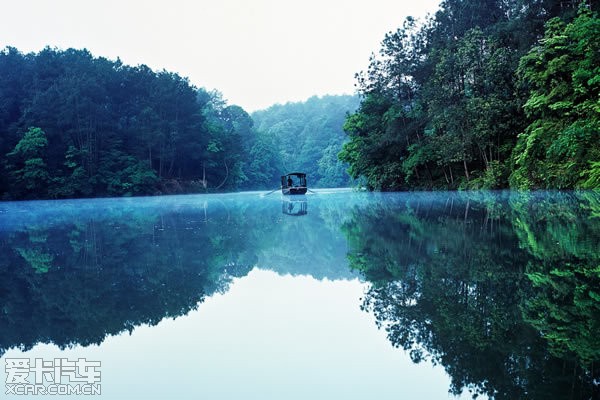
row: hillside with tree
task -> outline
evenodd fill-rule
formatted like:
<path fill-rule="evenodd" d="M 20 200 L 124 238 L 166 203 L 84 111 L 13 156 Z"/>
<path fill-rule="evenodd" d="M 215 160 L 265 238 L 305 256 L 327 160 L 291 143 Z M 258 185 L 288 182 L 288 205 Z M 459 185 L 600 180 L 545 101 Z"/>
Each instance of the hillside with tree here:
<path fill-rule="evenodd" d="M 237 105 L 228 105 L 219 92 L 196 87 L 175 72 L 155 71 L 144 65 L 132 66 L 90 54 L 87 50 L 46 48 L 38 53 L 24 54 L 10 46 L 0 52 L 0 199 L 63 198 L 217 192 L 277 188 L 280 174 L 295 171 L 307 172 L 312 187 L 341 187 L 361 182 L 370 190 L 458 189 L 500 188 L 543 189 L 599 188 L 600 184 L 600 25 L 597 1 L 521 0 L 443 0 L 437 12 L 421 22 L 409 17 L 400 29 L 385 36 L 378 54 L 372 55 L 368 69 L 357 74 L 358 95 L 313 97 L 304 102 L 276 105 L 251 115 Z"/>
<path fill-rule="evenodd" d="M 349 184 L 346 166 L 336 158 L 346 137 L 341 128 L 346 115 L 357 108 L 359 98 L 350 96 L 313 97 L 306 102 L 274 106 L 251 116 L 239 106 L 227 104 L 219 92 L 195 87 L 185 78 L 167 71 L 156 72 L 143 65 L 133 67 L 90 54 L 87 50 L 61 50 L 46 48 L 38 53 L 24 54 L 13 48 L 5 48 L 0 55 L 0 199 L 62 198 L 214 192 L 273 188 L 279 184 L 279 176 L 294 169 L 306 170 L 312 185 L 339 186 Z"/>
<path fill-rule="evenodd" d="M 227 106 L 218 93 L 196 88 L 179 75 L 165 71 L 155 72 L 144 65 L 133 67 L 92 55 L 86 50 L 58 50 L 47 48 L 36 54 L 23 54 L 12 47 L 0 52 L 0 152 L 3 156 L 0 189 L 2 197 L 12 199 L 81 197 L 152 194 L 235 189 L 253 172 L 245 163 L 245 148 L 253 145 L 252 119 L 239 106 Z"/>
<path fill-rule="evenodd" d="M 282 171 L 302 171 L 308 174 L 311 186 L 322 187 L 341 187 L 351 185 L 351 180 L 346 171 L 348 165 L 338 160 L 337 156 L 347 139 L 342 128 L 346 116 L 358 108 L 359 100 L 358 96 L 341 95 L 337 96 L 310 97 L 306 102 L 289 103 L 282 105 L 275 105 L 265 110 L 254 112 L 252 116 L 256 129 L 271 140 L 277 149 Z"/>
<path fill-rule="evenodd" d="M 503 1 L 443 0 L 437 13 L 421 23 L 409 17 L 400 29 L 385 36 L 378 54 L 372 55 L 368 70 L 357 74 L 361 103 L 359 110 L 346 119 L 345 128 L 351 138 L 340 154 L 340 159 L 350 164 L 349 172 L 355 178 L 364 177 L 367 188 L 374 190 L 485 188 L 596 188 L 600 186 L 600 25 L 597 1 L 519 0 Z"/>

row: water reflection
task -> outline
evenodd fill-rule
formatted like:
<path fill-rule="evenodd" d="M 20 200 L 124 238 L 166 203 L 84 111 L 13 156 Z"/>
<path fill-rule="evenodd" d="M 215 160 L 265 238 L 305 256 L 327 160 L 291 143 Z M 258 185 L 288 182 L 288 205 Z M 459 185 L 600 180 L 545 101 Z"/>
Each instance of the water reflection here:
<path fill-rule="evenodd" d="M 362 309 L 373 315 L 392 345 L 406 350 L 415 362 L 427 361 L 442 365 L 451 378 L 451 393 L 467 390 L 499 399 L 597 398 L 599 373 L 600 339 L 600 193 L 420 193 L 382 194 L 330 192 L 311 196 L 311 213 L 307 212 L 307 199 L 284 200 L 252 194 L 48 202 L 0 203 L 0 356 L 9 348 L 29 349 L 39 343 L 53 343 L 62 348 L 103 342 L 107 337 L 143 325 L 155 326 L 162 320 L 188 314 L 216 293 L 226 294 L 234 277 L 246 277 L 255 266 L 272 270 L 279 276 L 307 275 L 324 281 L 355 278 L 359 274 L 370 284 L 362 300 Z M 290 319 L 300 311 L 290 309 Z M 265 285 L 256 290 L 273 291 Z M 303 218 L 289 218 L 291 212 Z"/>
<path fill-rule="evenodd" d="M 295 216 L 302 216 L 308 214 L 307 200 L 305 196 L 293 196 L 293 198 L 287 198 L 282 201 L 282 213 L 286 215 Z"/>
<path fill-rule="evenodd" d="M 76 344 L 99 344 L 107 337 L 143 324 L 154 325 L 165 318 L 185 315 L 214 293 L 226 291 L 232 278 L 244 276 L 259 263 L 282 274 L 303 274 L 336 279 L 356 276 L 346 268 L 346 246 L 343 235 L 330 232 L 335 226 L 323 222 L 324 213 L 308 222 L 283 220 L 275 207 L 278 199 L 261 199 L 257 196 L 232 196 L 199 196 L 141 199 L 110 199 L 77 201 L 0 203 L 0 314 L 0 356 L 9 348 L 29 349 L 38 343 L 53 343 L 63 348 Z M 297 261 L 324 236 L 330 238 L 329 246 L 313 256 L 310 263 Z"/>
<path fill-rule="evenodd" d="M 105 337 L 142 324 L 155 325 L 164 318 L 186 314 L 212 293 L 225 291 L 232 277 L 245 275 L 256 262 L 256 256 L 232 229 L 222 229 L 215 219 L 206 220 L 203 204 L 198 204 L 195 212 L 188 214 L 172 210 L 161 212 L 139 209 L 133 204 L 124 205 L 108 201 L 95 202 L 96 207 L 87 210 L 83 202 L 62 203 L 58 210 L 53 203 L 32 203 L 28 206 L 5 207 L 3 230 L 0 234 L 0 250 L 3 255 L 0 262 L 0 292 L 2 296 L 2 311 L 0 315 L 0 355 L 8 348 L 16 346 L 26 350 L 40 342 L 51 342 L 63 347 L 75 344 L 85 345 L 102 342 Z"/>
<path fill-rule="evenodd" d="M 354 207 L 351 220 L 342 226 L 351 246 L 349 257 L 351 267 L 362 272 L 372 285 L 364 299 L 363 308 L 374 315 L 393 345 L 407 350 L 415 362 L 426 360 L 443 365 L 452 378 L 452 393 L 460 393 L 465 389 L 500 399 L 598 398 L 598 386 L 592 382 L 600 377 L 596 364 L 600 357 L 600 273 L 598 267 L 600 259 L 600 196 L 590 193 L 472 194 L 427 195 L 393 196 L 376 205 Z"/>

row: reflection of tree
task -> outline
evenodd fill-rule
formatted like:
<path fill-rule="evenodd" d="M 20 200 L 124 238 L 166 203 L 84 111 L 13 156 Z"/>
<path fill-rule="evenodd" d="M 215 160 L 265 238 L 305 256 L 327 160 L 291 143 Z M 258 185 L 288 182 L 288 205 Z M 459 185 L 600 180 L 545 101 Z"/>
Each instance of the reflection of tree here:
<path fill-rule="evenodd" d="M 443 365 L 452 378 L 452 392 L 466 388 L 498 398 L 588 398 L 599 395 L 590 382 L 597 378 L 599 299 L 598 259 L 600 195 L 591 193 L 522 195 L 468 194 L 348 194 L 311 197 L 311 212 L 299 219 L 281 214 L 281 199 L 235 196 L 194 197 L 173 199 L 130 199 L 0 205 L 0 354 L 12 346 L 28 348 L 42 341 L 63 345 L 100 343 L 106 336 L 188 313 L 209 294 L 226 290 L 232 276 L 244 276 L 253 265 L 273 267 L 280 273 L 310 274 L 318 278 L 350 278 L 343 261 L 349 248 L 349 263 L 372 283 L 363 305 L 387 331 L 391 344 L 408 350 L 415 361 L 428 360 Z"/>
<path fill-rule="evenodd" d="M 280 213 L 274 221 L 266 221 L 262 218 L 257 218 L 257 224 L 254 231 L 247 233 L 253 237 L 252 242 L 256 244 L 261 268 L 269 268 L 280 274 L 303 275 L 309 275 L 317 279 L 353 279 L 357 275 L 348 269 L 346 260 L 347 244 L 345 237 L 339 230 L 340 221 L 344 218 L 347 202 L 357 200 L 351 199 L 351 192 L 341 197 L 322 195 L 310 197 L 303 203 L 307 211 L 309 206 L 311 211 L 299 218 Z M 298 204 L 294 207 L 298 210 Z"/>
<path fill-rule="evenodd" d="M 227 290 L 231 278 L 245 276 L 253 266 L 269 267 L 280 273 L 313 275 L 316 279 L 353 277 L 346 267 L 346 240 L 337 230 L 338 224 L 323 222 L 324 214 L 332 221 L 339 221 L 342 210 L 336 206 L 297 219 L 282 215 L 280 199 L 254 196 L 224 196 L 98 200 L 0 204 L 0 291 L 0 355 L 9 347 L 29 348 L 40 342 L 52 342 L 60 346 L 99 343 L 108 335 L 116 334 L 142 324 L 155 325 L 164 318 L 185 315 L 207 296 Z"/>
<path fill-rule="evenodd" d="M 186 314 L 208 295 L 225 289 L 232 276 L 245 275 L 257 259 L 238 238 L 236 229 L 227 229 L 224 213 L 214 212 L 214 220 L 204 221 L 203 209 L 184 213 L 176 211 L 140 210 L 133 208 L 119 208 L 92 216 L 73 208 L 68 213 L 63 210 L 50 217 L 44 215 L 0 233 L 0 295 L 2 307 L 0 311 L 0 355 L 8 348 L 15 346 L 27 349 L 40 342 L 52 342 L 62 347 L 77 344 L 85 345 L 102 342 L 107 335 L 115 334 L 142 324 L 156 324 L 165 317 L 175 317 Z"/>
<path fill-rule="evenodd" d="M 522 304 L 523 314 L 526 320 L 538 329 L 549 342 L 554 355 L 565 358 L 573 357 L 592 368 L 593 362 L 600 359 L 600 258 L 600 220 L 598 216 L 600 195 L 583 192 L 572 196 L 558 194 L 551 197 L 519 199 L 513 203 L 515 231 L 521 239 L 521 243 L 533 256 L 527 265 L 527 276 L 533 285 L 532 294 Z"/>
<path fill-rule="evenodd" d="M 458 393 L 465 389 L 497 398 L 588 398 L 593 390 L 591 374 L 599 375 L 589 365 L 576 362 L 571 348 L 560 354 L 552 350 L 543 334 L 548 327 L 533 322 L 522 309 L 527 310 L 540 295 L 531 283 L 531 273 L 524 268 L 531 264 L 532 254 L 523 249 L 522 236 L 515 233 L 515 220 L 507 205 L 507 195 L 489 196 L 478 194 L 450 194 L 444 199 L 434 195 L 411 195 L 392 204 L 355 208 L 351 221 L 343 225 L 351 247 L 349 257 L 351 266 L 361 271 L 372 284 L 364 299 L 363 308 L 374 314 L 379 326 L 385 328 L 392 345 L 407 349 L 415 362 L 427 359 L 444 366 L 452 379 L 451 392 Z M 586 332 L 598 323 L 598 311 L 587 302 L 586 314 L 589 324 L 560 330 L 565 340 L 582 335 L 590 339 Z M 598 282 L 582 276 L 579 282 L 598 289 Z M 582 347 L 598 349 L 598 344 L 587 342 Z M 558 304 L 554 303 L 557 312 L 567 312 Z"/>

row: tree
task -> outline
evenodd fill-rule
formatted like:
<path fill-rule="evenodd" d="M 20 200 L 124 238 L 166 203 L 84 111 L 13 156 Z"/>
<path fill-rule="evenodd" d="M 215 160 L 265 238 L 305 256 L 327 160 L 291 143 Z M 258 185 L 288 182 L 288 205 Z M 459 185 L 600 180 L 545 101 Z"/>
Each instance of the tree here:
<path fill-rule="evenodd" d="M 579 186 L 593 187 L 600 157 L 600 108 L 597 103 L 600 92 L 600 19 L 587 8 L 582 7 L 577 18 L 567 25 L 556 17 L 547 23 L 545 37 L 521 61 L 518 73 L 531 90 L 525 109 L 531 122 L 520 136 L 513 153 L 514 170 L 510 178 L 512 186 L 519 188 L 571 188 Z"/>
<path fill-rule="evenodd" d="M 537 49 L 531 50 L 541 33 L 543 22 L 555 16 L 568 20 L 572 18 L 577 2 L 520 0 L 498 1 L 444 0 L 437 13 L 420 24 L 410 17 L 396 32 L 389 32 L 383 40 L 378 54 L 371 56 L 367 71 L 356 74 L 361 103 L 358 111 L 347 118 L 346 126 L 350 141 L 340 154 L 341 159 L 349 163 L 349 172 L 355 177 L 363 177 L 369 190 L 402 190 L 414 188 L 499 188 L 511 185 L 527 184 L 527 174 L 543 174 L 547 172 L 536 172 L 538 155 L 520 155 L 529 151 L 523 138 L 515 150 L 517 135 L 530 123 L 525 116 L 535 104 L 530 102 L 523 108 L 532 87 L 531 78 L 519 79 L 517 68 L 524 75 L 526 60 L 519 65 L 519 59 L 530 51 L 531 65 L 543 77 L 543 68 L 557 68 Z M 591 187 L 599 174 L 595 146 L 584 155 L 583 150 L 598 130 L 596 123 L 587 123 L 582 108 L 572 122 L 570 138 L 562 140 L 563 145 L 551 146 L 547 140 L 535 148 L 553 153 L 555 170 L 574 175 L 562 181 L 552 178 L 544 185 L 534 182 L 536 187 Z M 593 99 L 598 99 L 593 76 L 597 76 L 597 33 L 593 23 L 579 23 L 579 28 L 571 28 L 573 39 L 566 39 L 558 44 L 564 53 L 581 53 L 582 64 L 572 68 L 578 98 L 592 100 L 587 110 L 593 110 Z M 534 86 L 552 91 L 552 83 L 539 81 Z M 524 135 L 534 136 L 538 126 L 532 124 Z M 588 9 L 593 7 L 586 3 L 581 8 L 587 10 L 589 21 L 596 20 Z M 571 144 L 564 146 L 568 140 L 579 142 L 575 147 Z M 570 107 L 569 103 L 562 103 L 563 112 Z M 550 125 L 545 125 L 537 133 L 544 131 Z M 569 63 L 565 58 L 560 63 Z"/>
<path fill-rule="evenodd" d="M 50 178 L 44 158 L 48 144 L 44 130 L 32 126 L 23 136 L 12 151 L 7 154 L 10 163 L 8 167 L 15 191 L 28 198 L 43 196 L 46 192 Z"/>
<path fill-rule="evenodd" d="M 359 99 L 355 96 L 342 96 L 325 96 L 321 97 L 313 96 L 304 102 L 276 105 L 264 110 L 253 113 L 252 117 L 255 121 L 255 126 L 258 133 L 276 147 L 276 159 L 270 164 L 279 165 L 279 170 L 271 179 L 268 188 L 278 185 L 278 177 L 285 171 L 301 171 L 307 174 L 310 185 L 314 187 L 349 186 L 350 179 L 345 170 L 346 166 L 337 159 L 337 153 L 341 150 L 346 138 L 342 129 L 346 115 L 356 109 Z"/>
<path fill-rule="evenodd" d="M 26 197 L 76 197 L 134 195 L 212 190 L 238 189 L 244 180 L 244 164 L 250 163 L 249 154 L 257 133 L 251 129 L 252 119 L 238 106 L 227 106 L 218 92 L 209 92 L 195 87 L 185 78 L 167 71 L 155 72 L 143 65 L 132 67 L 100 57 L 95 57 L 87 50 L 68 49 L 63 51 L 47 48 L 36 54 L 21 55 L 16 49 L 8 48 L 0 53 L 0 154 L 10 153 L 22 138 L 22 132 L 31 126 L 42 128 L 47 140 L 42 157 L 31 157 L 28 162 L 16 153 L 1 166 L 0 189 L 4 198 L 18 199 Z M 39 176 L 25 187 L 22 176 L 35 174 Z M 198 183 L 205 180 L 211 184 L 204 187 Z M 41 184 L 47 177 L 49 185 Z"/>

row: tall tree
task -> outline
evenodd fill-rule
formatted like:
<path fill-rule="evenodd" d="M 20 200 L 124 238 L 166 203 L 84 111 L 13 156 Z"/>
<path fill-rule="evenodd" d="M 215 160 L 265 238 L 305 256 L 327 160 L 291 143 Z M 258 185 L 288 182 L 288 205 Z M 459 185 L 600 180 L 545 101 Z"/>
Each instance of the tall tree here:
<path fill-rule="evenodd" d="M 22 138 L 11 152 L 7 154 L 9 162 L 7 166 L 12 184 L 13 190 L 23 197 L 28 198 L 34 197 L 40 193 L 45 194 L 50 180 L 45 160 L 48 141 L 43 130 L 32 127 L 24 134 Z"/>
<path fill-rule="evenodd" d="M 250 144 L 255 140 L 256 132 L 251 129 L 252 119 L 238 106 L 227 106 L 218 93 L 196 88 L 185 78 L 167 71 L 155 72 L 143 65 L 132 67 L 100 57 L 95 57 L 87 50 L 59 50 L 47 48 L 36 54 L 21 55 L 16 49 L 8 48 L 0 53 L 0 149 L 3 155 L 11 152 L 23 137 L 22 133 L 32 126 L 41 127 L 47 140 L 43 158 L 31 156 L 32 160 L 43 159 L 43 164 L 30 161 L 28 172 L 15 165 L 22 161 L 15 152 L 9 162 L 1 166 L 0 190 L 3 197 L 17 199 L 25 196 L 25 187 L 18 187 L 16 178 L 9 180 L 9 171 L 31 174 L 34 166 L 37 172 L 44 170 L 51 185 L 34 184 L 37 189 L 28 189 L 27 197 L 69 197 L 171 193 L 188 191 L 238 189 L 244 180 L 244 165 L 250 164 Z"/>
<path fill-rule="evenodd" d="M 600 94 L 600 19 L 587 8 L 582 7 L 577 18 L 567 25 L 556 17 L 547 23 L 545 37 L 521 61 L 518 72 L 530 89 L 530 96 L 524 107 L 531 122 L 520 136 L 513 153 L 514 170 L 511 176 L 511 185 L 520 188 L 553 188 L 592 187 L 596 186 L 588 179 L 598 175 L 598 163 L 600 159 L 600 107 L 598 101 Z"/>
<path fill-rule="evenodd" d="M 358 103 L 358 98 L 354 96 L 343 95 L 337 96 L 310 97 L 307 101 L 273 106 L 265 110 L 255 112 L 251 115 L 255 122 L 255 129 L 277 149 L 277 160 L 273 160 L 273 165 L 280 165 L 279 171 L 271 178 L 269 188 L 278 185 L 278 176 L 284 172 L 301 171 L 307 173 L 310 185 L 320 187 L 333 186 L 346 186 L 350 184 L 350 178 L 345 171 L 346 167 L 335 156 L 341 149 L 346 138 L 342 129 L 347 114 L 356 110 Z"/>
<path fill-rule="evenodd" d="M 564 90 L 550 83 L 547 72 L 569 62 L 563 55 L 583 60 L 581 65 L 573 63 L 562 72 L 574 75 L 572 91 L 579 101 L 596 96 L 594 76 L 597 63 L 595 16 L 590 10 L 598 6 L 587 2 L 581 3 L 590 23 L 577 22 L 570 30 L 569 36 L 554 44 L 561 48 L 553 62 L 540 48 L 532 49 L 541 35 L 544 21 L 556 16 L 570 21 L 579 3 L 537 0 L 485 1 L 463 0 L 446 0 L 441 3 L 439 11 L 421 24 L 409 17 L 398 31 L 385 35 L 378 54 L 371 57 L 368 71 L 356 75 L 362 103 L 357 112 L 347 118 L 345 128 L 350 138 L 339 157 L 349 164 L 349 172 L 354 178 L 362 177 L 368 189 L 399 190 L 415 188 L 498 188 L 510 185 L 520 187 L 596 187 L 600 174 L 593 144 L 587 139 L 580 140 L 579 149 L 592 144 L 590 151 L 585 154 L 570 145 L 563 149 L 540 142 L 539 149 L 546 148 L 555 155 L 556 168 L 575 175 L 581 173 L 580 181 L 571 177 L 560 182 L 549 175 L 557 173 L 551 169 L 535 171 L 538 155 L 528 156 L 524 137 L 513 153 L 518 134 L 530 123 L 525 116 L 541 105 L 528 101 L 529 90 L 536 87 L 547 88 L 546 95 L 557 89 L 553 96 L 564 96 Z M 593 118 L 583 113 L 595 112 L 592 106 L 571 111 L 569 116 L 581 126 L 573 127 L 588 139 L 598 131 Z M 545 82 L 534 83 L 525 71 L 528 63 Z M 527 173 L 540 175 L 535 182 L 528 181 Z M 540 116 L 540 121 L 550 122 L 549 115 Z M 569 108 L 571 103 L 562 103 L 562 112 Z M 531 50 L 530 53 L 519 66 L 519 59 Z M 541 185 L 538 179 L 547 179 L 547 184 Z M 575 151 L 569 156 L 564 152 Z"/>

